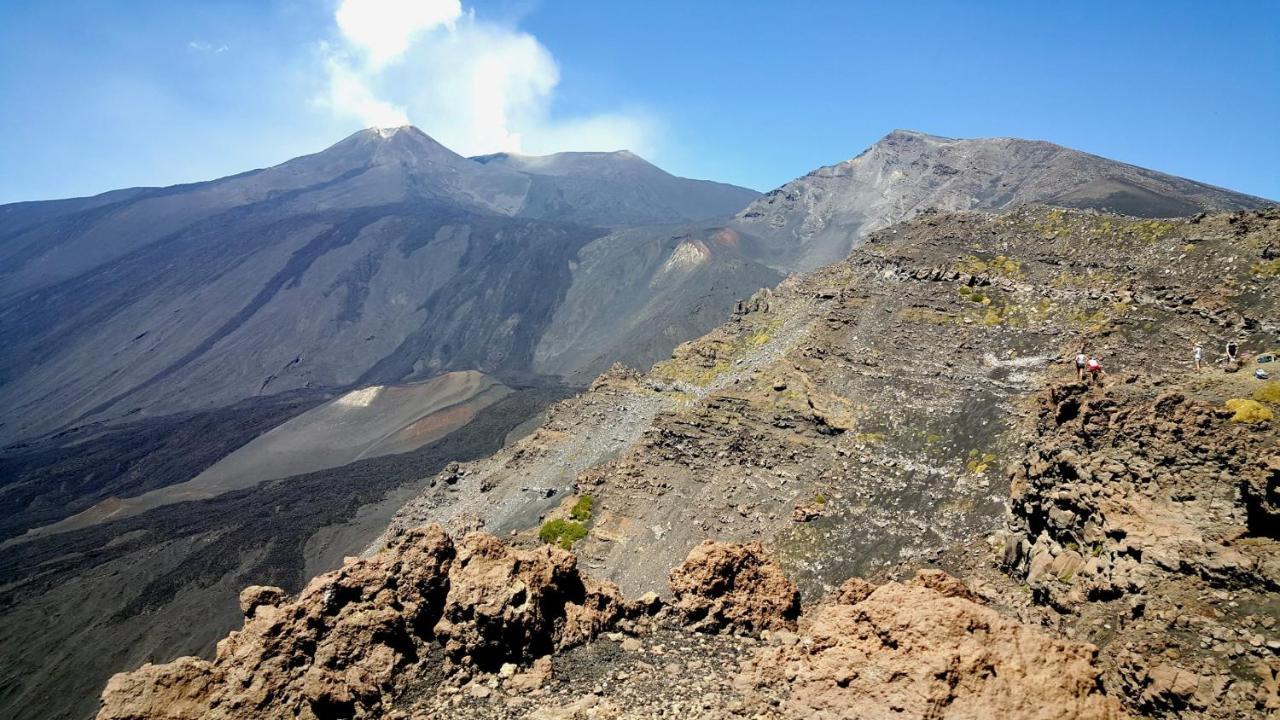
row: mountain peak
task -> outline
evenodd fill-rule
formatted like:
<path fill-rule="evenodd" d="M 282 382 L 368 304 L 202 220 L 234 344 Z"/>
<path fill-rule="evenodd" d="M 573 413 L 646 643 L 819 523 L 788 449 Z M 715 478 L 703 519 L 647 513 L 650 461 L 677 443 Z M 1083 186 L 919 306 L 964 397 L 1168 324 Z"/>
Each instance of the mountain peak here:
<path fill-rule="evenodd" d="M 919 131 L 903 128 L 896 128 L 889 132 L 883 139 L 887 140 L 892 139 L 900 139 L 904 140 L 919 139 L 932 139 L 945 140 L 952 139 L 933 135 Z"/>
<path fill-rule="evenodd" d="M 412 125 L 403 125 L 391 127 L 373 127 L 367 128 L 367 131 L 374 133 L 383 139 L 387 139 L 401 132 L 415 133 L 425 135 L 420 129 Z"/>
<path fill-rule="evenodd" d="M 412 124 L 394 127 L 370 127 L 356 132 L 323 151 L 322 155 L 346 155 L 364 162 L 383 163 L 425 162 L 453 164 L 466 160 Z"/>

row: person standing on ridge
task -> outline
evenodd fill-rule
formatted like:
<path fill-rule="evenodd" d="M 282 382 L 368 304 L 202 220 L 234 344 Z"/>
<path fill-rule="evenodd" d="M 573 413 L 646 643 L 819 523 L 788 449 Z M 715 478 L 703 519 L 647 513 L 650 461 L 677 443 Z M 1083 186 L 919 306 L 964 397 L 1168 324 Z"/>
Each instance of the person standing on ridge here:
<path fill-rule="evenodd" d="M 1202 346 L 1198 343 L 1196 343 L 1193 352 L 1194 370 L 1197 374 L 1201 372 L 1204 358 L 1204 351 Z"/>

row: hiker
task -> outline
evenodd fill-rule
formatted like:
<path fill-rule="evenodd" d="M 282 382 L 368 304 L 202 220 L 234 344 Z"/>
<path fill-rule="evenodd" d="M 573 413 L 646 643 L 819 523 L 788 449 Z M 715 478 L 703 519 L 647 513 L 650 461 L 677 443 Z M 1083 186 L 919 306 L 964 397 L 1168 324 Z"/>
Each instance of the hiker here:
<path fill-rule="evenodd" d="M 1193 355 L 1194 363 L 1194 370 L 1197 374 L 1201 372 L 1204 358 L 1204 351 L 1202 346 L 1198 343 L 1194 347 Z"/>
<path fill-rule="evenodd" d="M 1237 360 L 1238 344 L 1234 341 L 1229 341 L 1226 346 L 1226 355 L 1229 362 L 1233 363 Z"/>
<path fill-rule="evenodd" d="M 1091 379 L 1091 383 L 1096 385 L 1101 383 L 1101 379 L 1103 374 L 1102 367 L 1099 360 L 1095 357 L 1090 357 L 1087 363 L 1087 369 Z"/>
<path fill-rule="evenodd" d="M 1078 381 L 1083 381 L 1085 378 L 1085 374 L 1087 362 L 1087 357 L 1084 352 L 1083 346 L 1075 357 L 1075 365 Z"/>

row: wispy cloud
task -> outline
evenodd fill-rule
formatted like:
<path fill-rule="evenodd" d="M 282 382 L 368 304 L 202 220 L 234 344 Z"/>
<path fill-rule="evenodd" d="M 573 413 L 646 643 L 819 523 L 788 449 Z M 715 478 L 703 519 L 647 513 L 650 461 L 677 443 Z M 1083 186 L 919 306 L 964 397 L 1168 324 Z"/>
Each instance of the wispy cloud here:
<path fill-rule="evenodd" d="M 188 42 L 188 48 L 198 52 L 212 54 L 220 54 L 229 50 L 228 46 L 224 44 L 215 44 L 198 40 L 192 40 Z"/>
<path fill-rule="evenodd" d="M 644 153 L 651 152 L 659 124 L 650 113 L 624 108 L 578 117 L 556 117 L 551 110 L 561 71 L 552 53 L 533 36 L 517 29 L 481 19 L 457 0 L 343 0 L 335 13 L 337 40 L 321 47 L 327 89 L 317 101 L 337 114 L 358 117 L 367 127 L 414 123 L 461 153 L 631 149 Z"/>

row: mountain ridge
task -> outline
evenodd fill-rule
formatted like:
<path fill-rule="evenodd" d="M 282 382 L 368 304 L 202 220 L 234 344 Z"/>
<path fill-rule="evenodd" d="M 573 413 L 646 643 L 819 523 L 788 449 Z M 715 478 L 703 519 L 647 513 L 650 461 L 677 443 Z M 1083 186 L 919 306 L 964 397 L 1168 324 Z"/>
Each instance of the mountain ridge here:
<path fill-rule="evenodd" d="M 772 191 L 739 212 L 730 226 L 764 240 L 768 264 L 783 270 L 807 270 L 842 259 L 861 236 L 910 217 L 921 210 L 1001 210 L 1032 203 L 1096 209 L 1143 217 L 1187 216 L 1201 211 L 1259 209 L 1274 202 L 1082 152 L 1046 141 L 1015 138 L 954 139 L 903 129 L 892 131 L 858 155 L 835 164 L 823 166 Z"/>

